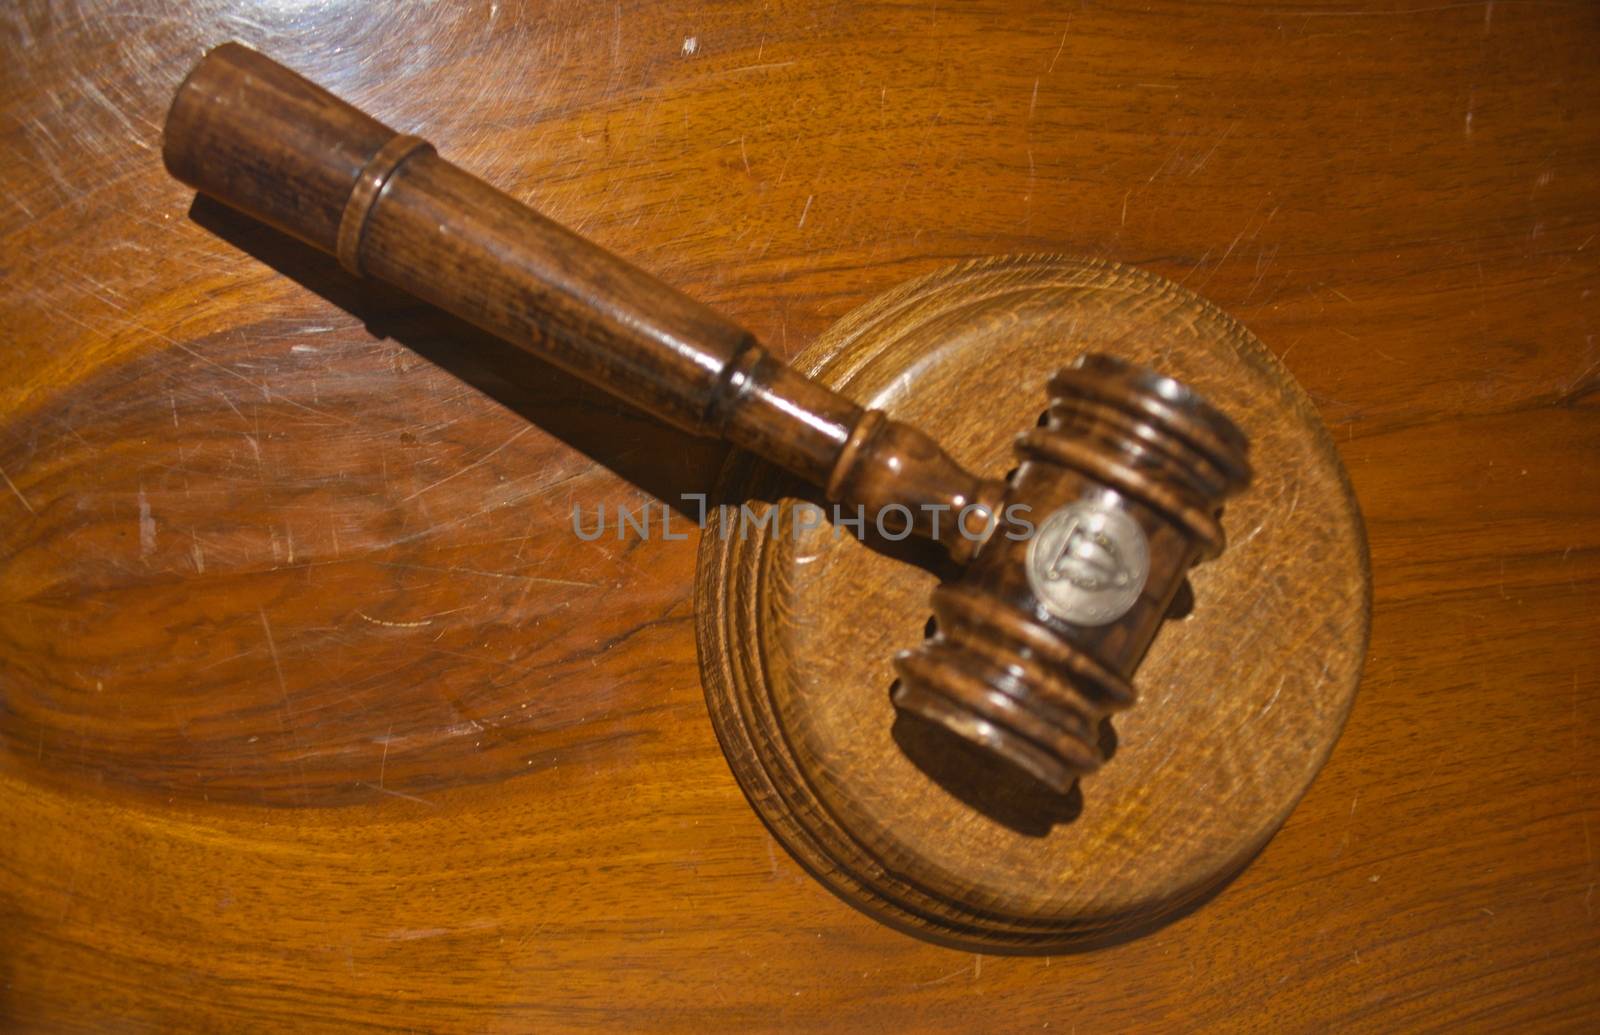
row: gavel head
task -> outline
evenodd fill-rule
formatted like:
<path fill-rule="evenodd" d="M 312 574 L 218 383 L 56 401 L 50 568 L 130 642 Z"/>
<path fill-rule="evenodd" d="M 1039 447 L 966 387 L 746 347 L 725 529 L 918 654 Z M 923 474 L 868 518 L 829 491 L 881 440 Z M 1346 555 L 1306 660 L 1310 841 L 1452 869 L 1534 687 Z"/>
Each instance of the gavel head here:
<path fill-rule="evenodd" d="M 1020 436 L 1015 447 L 1020 459 L 992 530 L 957 580 L 943 584 L 932 594 L 937 630 L 925 643 L 896 657 L 895 706 L 946 728 L 1061 793 L 1101 764 L 1100 725 L 1105 716 L 1134 704 L 1133 674 L 1166 617 L 1191 565 L 1219 554 L 1224 542 L 1220 519 L 1224 498 L 1248 485 L 1247 440 L 1233 423 L 1192 391 L 1169 377 L 1102 355 L 1089 355 L 1052 377 L 1048 413 L 1040 426 Z"/>

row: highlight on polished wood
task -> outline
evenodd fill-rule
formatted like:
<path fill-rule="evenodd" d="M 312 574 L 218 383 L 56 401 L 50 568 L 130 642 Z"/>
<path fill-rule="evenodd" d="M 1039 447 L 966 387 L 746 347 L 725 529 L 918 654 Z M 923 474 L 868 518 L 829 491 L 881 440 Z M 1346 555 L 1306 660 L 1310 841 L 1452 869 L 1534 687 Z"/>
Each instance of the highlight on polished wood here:
<path fill-rule="evenodd" d="M 1600 25 L 1592 5 L 1374 0 L 1134 4 L 451 4 L 22 0 L 0 16 L 0 915 L 0 1029 L 22 1032 L 189 1031 L 1236 1031 L 1591 1030 L 1600 1022 L 1596 770 L 1600 683 L 1592 618 L 1600 604 L 1596 326 L 1600 326 Z M 1003 484 L 1060 368 L 1096 351 L 1179 378 L 1251 436 L 1252 485 L 1224 503 L 1225 551 L 1195 567 L 1134 678 L 1141 697 L 1094 741 L 1111 758 L 1067 795 L 964 779 L 985 764 L 893 706 L 894 656 L 931 634 L 931 590 L 962 568 L 935 543 L 786 542 L 713 574 L 693 524 L 719 481 L 755 511 L 827 499 L 716 437 L 690 434 L 380 280 L 370 266 L 382 200 L 341 240 L 344 209 L 322 210 L 333 248 L 314 247 L 194 191 L 165 169 L 162 132 L 178 86 L 206 53 L 234 40 L 438 151 L 351 160 L 358 212 L 396 176 L 448 161 L 758 340 L 771 358 L 923 432 L 979 482 Z M 1370 647 L 1342 734 L 1277 831 L 1240 869 L 1241 824 L 1209 830 L 1143 778 L 1171 747 L 1187 794 L 1272 796 L 1256 732 L 1298 716 L 1337 676 L 1274 677 L 1252 662 L 1313 585 L 1286 579 L 1261 547 L 1332 503 L 1278 481 L 1289 431 L 1147 340 L 1084 342 L 1070 323 L 976 393 L 953 375 L 983 350 L 947 342 L 936 323 L 975 328 L 951 311 L 913 336 L 939 349 L 837 347 L 876 312 L 874 341 L 897 337 L 873 301 L 1005 257 L 1082 256 L 1159 311 L 1191 292 L 1229 315 L 1301 389 L 1359 499 L 1372 562 Z M 1165 826 L 1173 836 L 1097 885 L 1054 883 L 993 913 L 1083 917 L 1072 945 L 1032 955 L 902 922 L 844 885 L 864 869 L 797 851 L 798 831 L 846 832 L 947 862 L 962 842 L 1007 846 L 942 885 L 989 888 L 1112 817 L 1111 802 Z M 787 750 L 819 810 L 777 829 L 746 776 L 776 773 Z M 1050 290 L 993 309 L 992 337 L 1115 294 Z M 707 717 L 708 670 L 738 658 L 761 712 Z M 1156 922 L 1095 938 L 1144 887 L 1186 892 Z M 767 715 L 789 739 L 730 763 L 718 739 Z M 938 831 L 841 787 L 912 790 L 925 815 L 963 817 Z M 651 536 L 573 533 L 600 506 L 649 514 Z M 1207 680 L 1178 663 L 1224 615 L 1238 616 Z M 1208 710 L 1239 675 L 1262 694 L 1230 716 Z M 1190 846 L 1215 882 L 1173 881 Z M 814 437 L 820 470 L 848 420 Z M 750 613 L 696 606 L 715 587 Z M 713 619 L 738 649 L 710 651 Z"/>

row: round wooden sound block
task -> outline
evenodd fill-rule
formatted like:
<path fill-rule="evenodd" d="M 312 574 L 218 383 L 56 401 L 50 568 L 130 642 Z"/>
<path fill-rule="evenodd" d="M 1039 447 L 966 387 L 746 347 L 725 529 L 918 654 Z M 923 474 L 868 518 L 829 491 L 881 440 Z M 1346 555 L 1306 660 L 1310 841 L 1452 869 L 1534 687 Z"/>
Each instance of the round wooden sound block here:
<path fill-rule="evenodd" d="M 931 633 L 929 597 L 943 570 L 934 547 L 859 540 L 852 529 L 792 520 L 800 501 L 823 502 L 779 471 L 741 454 L 729 461 L 720 488 L 722 519 L 703 534 L 696 591 L 701 667 L 712 718 L 732 768 L 755 808 L 790 852 L 835 893 L 866 912 L 926 938 L 991 951 L 1056 951 L 1126 936 L 1188 909 L 1239 871 L 1281 825 L 1327 759 L 1353 701 L 1368 639 L 1370 592 L 1362 519 L 1327 431 L 1292 377 L 1242 325 L 1170 281 L 1126 267 L 1056 256 L 970 262 L 905 285 L 854 310 L 794 361 L 824 384 L 930 432 L 964 467 L 999 478 L 1015 464 L 1011 442 L 1040 416 L 1049 375 L 1087 351 L 1115 354 L 1181 379 L 1233 418 L 1251 439 L 1255 481 L 1223 514 L 1229 544 L 1219 559 L 1196 568 L 1135 679 L 1141 700 L 1101 728 L 1107 764 L 1063 797 L 893 708 L 891 657 Z M 778 509 L 777 527 L 754 520 Z"/>

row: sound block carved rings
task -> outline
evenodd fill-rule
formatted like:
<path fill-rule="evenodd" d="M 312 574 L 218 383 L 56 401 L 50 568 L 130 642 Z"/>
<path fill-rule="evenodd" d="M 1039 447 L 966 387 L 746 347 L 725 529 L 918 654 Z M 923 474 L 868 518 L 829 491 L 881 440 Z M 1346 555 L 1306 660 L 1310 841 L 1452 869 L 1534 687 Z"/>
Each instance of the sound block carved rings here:
<path fill-rule="evenodd" d="M 998 478 L 1010 467 L 1012 438 L 1044 403 L 1049 375 L 1086 351 L 1108 352 L 1177 377 L 1228 413 L 1251 439 L 1256 481 L 1223 515 L 1229 546 L 1220 559 L 1192 571 L 1194 613 L 1166 624 L 1140 670 L 1141 701 L 1102 732 L 1108 764 L 1064 798 L 997 772 L 983 759 L 893 709 L 891 656 L 928 633 L 928 594 L 939 579 L 934 554 L 905 543 L 863 543 L 847 530 L 731 522 L 725 538 L 714 523 L 702 537 L 696 599 L 701 668 L 710 714 L 731 767 L 757 812 L 796 859 L 845 901 L 888 923 L 935 941 L 986 951 L 1046 953 L 1126 938 L 1181 914 L 1219 889 L 1267 844 L 1327 760 L 1354 700 L 1370 623 L 1370 579 L 1361 517 L 1331 438 L 1303 392 L 1273 356 L 1236 321 L 1168 280 L 1115 264 L 1053 256 L 974 261 L 913 281 L 852 311 L 794 361 L 796 369 L 934 435 L 968 468 Z M 720 501 L 783 513 L 818 496 L 775 469 L 740 453 L 729 460 L 718 488 Z"/>

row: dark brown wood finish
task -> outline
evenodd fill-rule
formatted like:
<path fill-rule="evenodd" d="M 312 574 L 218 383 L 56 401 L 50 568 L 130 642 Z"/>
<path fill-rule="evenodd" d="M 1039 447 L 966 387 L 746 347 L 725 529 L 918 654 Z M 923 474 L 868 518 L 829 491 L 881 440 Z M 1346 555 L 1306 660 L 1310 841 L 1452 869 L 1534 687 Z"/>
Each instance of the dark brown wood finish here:
<path fill-rule="evenodd" d="M 21 0 L 0 13 L 0 1027 L 53 1035 L 113 1031 L 1263 1031 L 1589 1030 L 1600 1020 L 1600 753 L 1600 489 L 1595 401 L 1600 314 L 1600 13 L 1590 4 L 1380 0 L 1125 4 L 495 3 Z M 232 38 L 271 54 L 557 221 L 712 306 L 790 361 L 846 314 L 898 284 L 974 257 L 1059 251 L 1128 263 L 1185 284 L 1239 319 L 1304 387 L 1350 473 L 1367 519 L 1375 581 L 1372 648 L 1351 718 L 1327 766 L 1267 848 L 1205 905 L 1147 936 L 1095 951 L 1041 958 L 980 957 L 904 936 L 841 904 L 775 843 L 741 794 L 705 717 L 695 640 L 693 502 L 663 521 L 655 502 L 712 486 L 726 449 L 676 432 L 466 326 L 353 279 L 334 261 L 203 202 L 161 167 L 161 127 L 176 86 L 207 49 Z M 939 434 L 954 457 L 995 478 L 1013 465 L 1009 438 L 1043 402 L 1038 377 L 959 408 L 1007 411 L 994 448 Z M 894 648 L 920 637 L 931 576 L 883 557 L 884 570 L 915 577 L 904 614 L 866 614 L 851 635 L 883 638 L 883 708 Z M 1146 690 L 1114 759 L 1085 788 L 1136 776 L 1133 734 L 1170 716 Z M 1215 578 L 1259 545 L 1236 520 L 1263 482 L 1230 507 L 1228 552 L 1196 577 Z M 649 503 L 653 542 L 617 538 L 614 508 Z M 607 534 L 579 541 L 570 517 L 605 503 Z M 1272 615 L 1289 597 L 1267 572 L 1253 606 Z M 1193 618 L 1164 627 L 1158 646 L 1220 606 L 1204 585 Z"/>
<path fill-rule="evenodd" d="M 1102 761 L 1094 741 L 1101 718 L 1134 703 L 1129 681 L 1194 559 L 1221 551 L 1221 501 L 1248 481 L 1244 441 L 1231 423 L 1174 381 L 1109 358 L 1079 364 L 1057 376 L 1049 422 L 1020 440 L 1021 471 L 1001 496 L 1000 485 L 965 472 L 927 435 L 859 407 L 775 360 L 743 329 L 442 159 L 423 140 L 387 129 L 281 65 L 239 44 L 213 49 L 181 85 L 166 126 L 163 152 L 169 171 L 194 187 L 336 256 L 351 274 L 368 274 L 425 299 L 689 432 L 722 435 L 811 481 L 877 528 L 890 507 L 907 530 L 941 542 L 958 562 L 976 561 L 967 574 L 935 595 L 943 633 L 899 660 L 898 706 L 947 728 L 1063 794 Z M 1070 614 L 1052 613 L 1030 586 L 1032 524 L 1014 513 L 1045 521 L 1052 512 L 1096 492 L 1113 492 L 1111 509 L 1132 515 L 1150 543 L 1133 603 L 1088 629 Z"/>
<path fill-rule="evenodd" d="M 1196 561 L 1221 553 L 1223 501 L 1248 485 L 1247 440 L 1232 423 L 1182 384 L 1115 357 L 1096 353 L 1079 356 L 1051 380 L 1047 418 L 1016 441 L 1018 459 L 996 526 L 962 578 L 943 583 L 932 593 L 936 632 L 915 649 L 896 657 L 895 704 L 995 753 L 1062 794 L 1103 763 L 1101 721 L 1135 703 L 1132 679 Z M 1056 563 L 1038 551 L 1053 542 L 1057 557 L 1071 557 L 1073 541 L 1049 539 L 1048 525 L 1084 505 L 1102 519 L 1126 514 L 1136 526 L 1125 543 L 1093 530 L 1081 534 L 1089 548 L 1105 556 L 1106 573 L 1127 579 L 1134 559 L 1105 552 L 1138 549 L 1138 586 L 1102 617 L 1056 612 L 1041 598 L 1037 580 Z M 1109 333 L 1069 310 L 1056 318 L 1078 342 L 1145 335 L 1159 338 L 1159 331 L 1119 318 Z M 993 322 L 1015 338 L 1017 318 Z M 1365 559 L 1346 556 L 1345 566 L 1364 571 Z M 1005 348 L 1005 344 L 978 341 L 973 347 Z"/>
<path fill-rule="evenodd" d="M 183 182 L 339 258 L 349 272 L 375 277 L 435 304 L 681 428 L 696 434 L 721 435 L 830 490 L 830 498 L 872 510 L 893 504 L 910 509 L 920 534 L 933 535 L 923 503 L 962 508 L 976 500 L 983 487 L 918 432 L 875 418 L 863 423 L 861 408 L 786 368 L 739 326 L 437 156 L 425 140 L 397 133 L 269 58 L 235 42 L 214 48 L 181 83 L 162 137 L 167 169 Z M 971 554 L 973 543 L 947 533 L 941 539 L 960 559 Z"/>
<path fill-rule="evenodd" d="M 343 264 L 426 299 L 692 433 L 715 433 L 739 417 L 740 401 L 763 398 L 751 375 L 770 368 L 749 332 L 442 159 L 415 138 L 401 136 L 281 65 L 242 45 L 229 43 L 212 50 L 182 83 L 165 126 L 162 151 L 168 169 L 186 184 L 340 257 Z M 811 393 L 810 421 L 781 420 L 773 453 L 808 474 L 826 476 L 860 410 L 825 393 Z M 759 406 L 751 423 L 765 427 L 773 418 Z"/>

